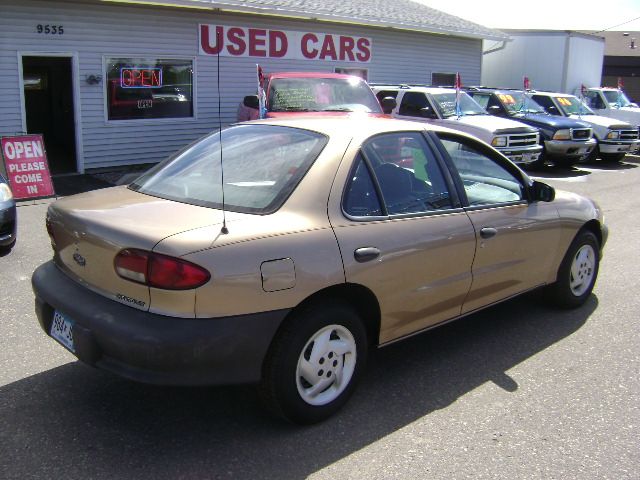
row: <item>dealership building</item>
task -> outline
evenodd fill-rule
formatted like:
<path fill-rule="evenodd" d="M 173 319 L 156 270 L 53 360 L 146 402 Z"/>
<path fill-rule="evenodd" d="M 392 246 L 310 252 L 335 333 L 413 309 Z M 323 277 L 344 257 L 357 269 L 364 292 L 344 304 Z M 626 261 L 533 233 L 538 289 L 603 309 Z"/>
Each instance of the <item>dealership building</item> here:
<path fill-rule="evenodd" d="M 55 174 L 82 172 L 93 169 L 156 162 L 218 127 L 235 121 L 237 108 L 244 96 L 257 92 L 256 63 L 267 73 L 278 71 L 344 72 L 358 74 L 371 82 L 436 84 L 451 83 L 457 71 L 466 85 L 480 83 L 483 40 L 505 41 L 507 35 L 407 0 L 386 1 L 382 0 L 194 0 L 130 1 L 80 0 L 58 1 L 30 0 L 3 0 L 0 7 L 0 137 L 30 133 L 43 135 L 51 171 Z"/>

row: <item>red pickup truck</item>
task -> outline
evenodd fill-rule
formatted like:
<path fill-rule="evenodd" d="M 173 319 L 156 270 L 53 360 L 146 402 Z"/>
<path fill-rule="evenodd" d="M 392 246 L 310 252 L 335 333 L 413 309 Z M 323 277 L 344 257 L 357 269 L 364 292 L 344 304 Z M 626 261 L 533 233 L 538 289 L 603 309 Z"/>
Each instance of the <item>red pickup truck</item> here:
<path fill-rule="evenodd" d="M 266 98 L 264 116 L 268 118 L 275 117 L 298 115 L 302 112 L 323 115 L 347 114 L 353 112 L 361 112 L 380 116 L 391 111 L 395 106 L 395 100 L 391 98 L 381 100 L 382 107 L 366 82 L 359 77 L 344 74 L 312 72 L 285 72 L 267 74 L 264 79 L 263 87 Z M 253 120 L 259 118 L 259 101 L 257 95 L 250 95 L 245 97 L 238 109 L 237 121 Z"/>

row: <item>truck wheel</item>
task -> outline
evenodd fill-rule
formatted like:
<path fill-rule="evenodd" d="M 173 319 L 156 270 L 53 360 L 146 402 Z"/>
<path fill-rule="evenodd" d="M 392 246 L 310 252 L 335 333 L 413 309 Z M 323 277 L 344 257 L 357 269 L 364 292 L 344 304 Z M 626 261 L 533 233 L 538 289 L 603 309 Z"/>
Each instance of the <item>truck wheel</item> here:
<path fill-rule="evenodd" d="M 541 170 L 544 168 L 546 161 L 546 156 L 544 152 L 542 152 L 536 161 L 525 164 L 524 165 L 525 169 L 528 170 L 534 171 Z"/>
<path fill-rule="evenodd" d="M 574 157 L 557 157 L 559 158 L 554 158 L 553 161 L 554 165 L 561 168 L 567 168 L 567 169 L 571 168 L 579 162 L 579 156 L 578 158 Z"/>
<path fill-rule="evenodd" d="M 624 153 L 617 153 L 613 154 L 601 154 L 601 156 L 602 160 L 606 162 L 611 163 L 619 162 L 623 160 L 626 154 Z"/>
<path fill-rule="evenodd" d="M 584 163 L 592 163 L 596 161 L 599 155 L 599 149 L 598 145 L 596 145 L 586 158 Z"/>
<path fill-rule="evenodd" d="M 362 322 L 357 313 L 347 305 L 337 302 L 310 305 L 288 320 L 274 340 L 264 363 L 260 393 L 267 407 L 277 414 L 294 423 L 311 424 L 324 420 L 338 411 L 347 401 L 353 392 L 366 362 L 367 352 L 367 335 Z"/>
<path fill-rule="evenodd" d="M 564 308 L 575 308 L 583 304 L 592 292 L 597 276 L 599 268 L 600 254 L 599 243 L 595 235 L 587 230 L 582 230 L 576 236 L 567 251 L 559 268 L 556 282 L 545 288 L 551 300 L 558 306 Z"/>

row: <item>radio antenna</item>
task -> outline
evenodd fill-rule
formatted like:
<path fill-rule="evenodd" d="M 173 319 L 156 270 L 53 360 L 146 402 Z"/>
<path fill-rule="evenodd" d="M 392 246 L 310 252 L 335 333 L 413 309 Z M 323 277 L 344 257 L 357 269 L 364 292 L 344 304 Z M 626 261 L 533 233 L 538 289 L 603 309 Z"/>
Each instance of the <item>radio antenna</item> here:
<path fill-rule="evenodd" d="M 222 47 L 221 38 L 221 29 L 216 26 L 217 58 L 217 82 L 218 104 L 219 141 L 220 158 L 221 178 L 222 205 L 223 221 L 220 233 L 225 235 L 229 233 L 226 223 L 225 201 L 224 182 L 223 157 L 222 144 L 222 132 L 221 109 L 220 73 L 220 51 Z"/>

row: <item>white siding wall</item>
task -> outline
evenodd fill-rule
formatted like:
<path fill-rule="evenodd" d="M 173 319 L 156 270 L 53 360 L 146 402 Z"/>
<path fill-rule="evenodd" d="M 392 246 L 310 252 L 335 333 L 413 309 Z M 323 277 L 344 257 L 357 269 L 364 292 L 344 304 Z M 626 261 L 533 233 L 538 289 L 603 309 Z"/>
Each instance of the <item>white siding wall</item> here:
<path fill-rule="evenodd" d="M 564 92 L 573 93 L 580 88 L 581 84 L 588 86 L 599 86 L 601 81 L 602 70 L 604 55 L 604 40 L 591 38 L 577 37 L 571 37 L 570 42 L 570 51 L 568 61 L 567 78 Z"/>
<path fill-rule="evenodd" d="M 207 11 L 121 5 L 117 4 L 31 0 L 2 1 L 0 16 L 0 103 L 0 137 L 22 131 L 18 52 L 76 53 L 78 59 L 80 87 L 80 124 L 84 169 L 158 161 L 218 126 L 217 57 L 198 54 L 198 24 L 202 23 L 364 36 L 372 39 L 372 60 L 369 64 L 259 59 L 265 71 L 332 71 L 335 66 L 365 67 L 369 69 L 369 81 L 377 82 L 429 83 L 432 72 L 460 72 L 465 85 L 477 84 L 480 79 L 482 41 L 439 35 L 430 35 L 370 28 L 243 15 L 225 15 Z M 106 122 L 105 117 L 105 83 L 90 85 L 83 81 L 88 74 L 103 74 L 103 56 L 148 56 L 194 58 L 195 119 Z M 221 120 L 224 125 L 235 120 L 237 105 L 245 95 L 255 93 L 255 58 L 220 57 Z M 36 24 L 64 25 L 64 35 L 36 34 Z"/>
<path fill-rule="evenodd" d="M 505 49 L 483 55 L 482 74 L 482 85 L 507 88 L 523 88 L 523 76 L 528 76 L 532 87 L 539 90 L 557 90 L 562 82 L 562 78 L 565 41 L 564 34 L 543 35 L 535 33 L 527 34 L 515 34 L 508 32 L 512 37 L 512 41 L 506 43 Z M 485 41 L 485 49 L 495 46 L 496 42 Z"/>
<path fill-rule="evenodd" d="M 599 85 L 601 76 L 604 50 L 604 40 L 563 31 L 525 32 L 506 31 L 512 39 L 504 49 L 483 55 L 482 72 L 482 85 L 510 88 L 523 88 L 523 76 L 528 76 L 533 89 L 572 93 L 583 83 L 587 85 Z M 495 46 L 496 42 L 484 41 L 484 48 L 488 49 Z"/>

